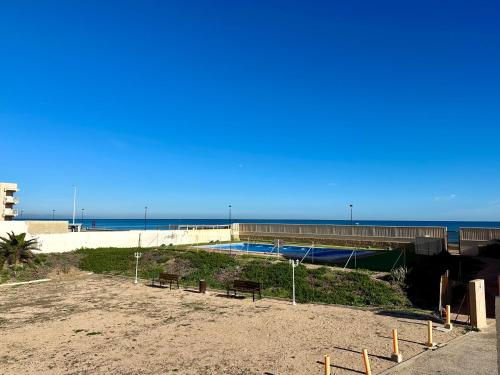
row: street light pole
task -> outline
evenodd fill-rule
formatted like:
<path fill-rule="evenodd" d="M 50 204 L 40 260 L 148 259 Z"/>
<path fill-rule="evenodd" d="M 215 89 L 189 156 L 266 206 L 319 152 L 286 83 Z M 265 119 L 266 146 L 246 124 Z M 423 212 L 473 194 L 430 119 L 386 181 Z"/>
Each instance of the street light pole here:
<path fill-rule="evenodd" d="M 295 296 L 295 269 L 299 264 L 300 263 L 298 259 L 296 260 L 289 259 L 289 263 L 291 264 L 292 268 L 292 305 L 294 306 L 296 305 Z"/>
<path fill-rule="evenodd" d="M 83 228 L 84 213 L 84 210 L 86 209 L 82 208 L 81 211 L 81 224 Z"/>
<path fill-rule="evenodd" d="M 56 219 L 55 218 L 55 211 L 57 210 L 53 209 L 52 212 L 52 220 Z"/>
<path fill-rule="evenodd" d="M 148 208 L 146 205 L 144 208 L 145 212 L 144 213 L 144 230 L 148 229 L 147 228 L 147 212 Z"/>
<path fill-rule="evenodd" d="M 350 212 L 350 221 L 351 227 L 353 224 L 353 204 L 349 204 Z M 354 261 L 355 269 L 357 269 L 357 253 L 355 248 L 354 253 Z M 353 231 L 352 227 L 351 230 L 352 231 Z"/>
<path fill-rule="evenodd" d="M 73 226 L 75 224 L 76 210 L 76 198 L 77 190 L 76 186 L 72 186 L 74 187 L 73 202 L 73 211 L 72 222 Z"/>
<path fill-rule="evenodd" d="M 228 206 L 229 210 L 229 221 L 230 237 L 229 252 L 230 256 L 232 252 L 232 205 L 230 205 Z"/>

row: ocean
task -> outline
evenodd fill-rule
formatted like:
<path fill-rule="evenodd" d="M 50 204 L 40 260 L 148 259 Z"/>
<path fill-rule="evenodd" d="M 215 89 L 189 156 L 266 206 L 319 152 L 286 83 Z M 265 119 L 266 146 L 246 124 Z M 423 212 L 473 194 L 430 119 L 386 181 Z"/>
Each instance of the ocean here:
<path fill-rule="evenodd" d="M 184 225 L 223 225 L 228 224 L 229 219 L 147 219 L 145 224 L 144 219 L 83 219 L 83 227 L 95 227 L 99 229 L 127 230 L 134 229 L 144 229 L 146 224 L 146 229 L 152 230 L 161 229 L 167 229 L 171 226 Z M 458 243 L 458 229 L 461 227 L 493 227 L 500 228 L 500 222 L 495 222 L 487 221 L 483 222 L 475 221 L 402 221 L 380 220 L 354 220 L 353 224 L 366 225 L 397 226 L 443 226 L 448 228 L 449 243 Z M 326 224 L 349 225 L 350 220 L 297 220 L 275 219 L 240 219 L 236 218 L 231 221 L 234 223 L 272 223 L 295 224 Z M 74 222 L 82 224 L 81 217 Z M 72 219 L 64 219 L 70 221 Z"/>

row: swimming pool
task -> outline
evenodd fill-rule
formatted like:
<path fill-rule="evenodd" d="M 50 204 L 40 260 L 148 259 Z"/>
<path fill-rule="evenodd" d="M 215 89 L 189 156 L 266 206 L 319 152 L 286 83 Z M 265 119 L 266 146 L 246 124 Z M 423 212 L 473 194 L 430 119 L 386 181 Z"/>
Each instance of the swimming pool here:
<path fill-rule="evenodd" d="M 304 258 L 309 261 L 328 262 L 333 262 L 347 260 L 353 252 L 353 249 L 316 247 L 314 248 L 302 246 L 283 246 L 279 248 L 279 254 L 291 259 L 302 259 L 306 254 L 308 255 Z M 278 251 L 274 244 L 263 244 L 242 242 L 244 243 L 221 244 L 200 246 L 203 248 L 223 250 L 227 251 L 231 250 L 241 252 L 255 253 L 278 254 Z M 357 257 L 369 255 L 374 253 L 374 251 L 364 250 L 355 250 Z"/>

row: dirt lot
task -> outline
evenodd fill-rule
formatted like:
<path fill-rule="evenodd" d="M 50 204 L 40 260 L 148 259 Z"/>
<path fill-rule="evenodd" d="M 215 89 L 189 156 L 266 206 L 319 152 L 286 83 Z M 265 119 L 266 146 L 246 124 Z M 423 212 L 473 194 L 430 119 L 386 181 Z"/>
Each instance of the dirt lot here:
<path fill-rule="evenodd" d="M 387 359 L 391 351 L 391 329 L 395 327 L 399 329 L 401 351 L 406 359 L 423 351 L 426 334 L 425 321 L 391 316 L 386 313 L 339 307 L 303 304 L 294 307 L 286 302 L 266 299 L 253 303 L 251 298 L 229 299 L 215 292 L 204 295 L 188 291 L 153 288 L 141 284 L 135 285 L 128 280 L 92 275 L 49 282 L 12 287 L 0 287 L 0 374 L 210 374 L 247 375 L 254 374 L 305 375 L 322 374 L 322 360 L 325 353 L 331 354 L 332 374 L 354 374 L 363 370 L 360 350 L 367 347 L 371 355 L 372 368 L 376 374 L 394 364 Z M 463 333 L 463 329 L 455 329 L 449 333 L 434 330 L 434 341 L 443 343 Z"/>

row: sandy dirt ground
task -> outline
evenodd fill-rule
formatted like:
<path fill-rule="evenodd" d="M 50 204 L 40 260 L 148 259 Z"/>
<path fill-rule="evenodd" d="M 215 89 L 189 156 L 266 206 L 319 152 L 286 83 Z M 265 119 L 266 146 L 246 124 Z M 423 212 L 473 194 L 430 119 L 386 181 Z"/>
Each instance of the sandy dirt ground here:
<path fill-rule="evenodd" d="M 293 307 L 288 302 L 265 299 L 253 303 L 251 298 L 228 298 L 216 292 L 199 294 L 192 291 L 152 288 L 142 284 L 135 285 L 129 280 L 93 275 L 79 276 L 44 283 L 0 288 L 0 374 L 94 374 L 217 374 L 240 375 L 262 374 L 287 375 L 306 375 L 323 374 L 322 360 L 324 354 L 331 354 L 332 374 L 354 374 L 363 372 L 361 349 L 368 348 L 374 375 L 394 365 L 388 358 L 391 352 L 391 328 L 399 328 L 400 348 L 405 360 L 425 350 L 426 322 L 415 318 L 399 317 L 384 311 L 371 311 L 333 306 L 302 304 Z M 443 343 L 463 334 L 463 329 L 457 328 L 450 333 L 434 329 L 434 341 Z"/>

